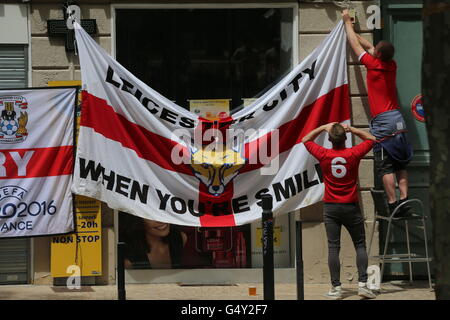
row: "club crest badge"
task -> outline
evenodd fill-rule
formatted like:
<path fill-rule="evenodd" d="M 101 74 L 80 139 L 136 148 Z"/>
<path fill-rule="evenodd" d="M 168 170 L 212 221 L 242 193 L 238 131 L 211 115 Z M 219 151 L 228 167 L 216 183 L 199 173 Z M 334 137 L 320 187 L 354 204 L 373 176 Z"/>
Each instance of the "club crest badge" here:
<path fill-rule="evenodd" d="M 28 104 L 25 98 L 21 96 L 0 96 L 0 143 L 15 143 L 22 142 L 28 137 L 28 132 L 26 127 L 28 120 L 28 112 L 27 114 Z"/>
<path fill-rule="evenodd" d="M 425 112 L 423 106 L 423 98 L 422 94 L 420 94 L 416 96 L 415 97 L 411 103 L 411 110 L 416 120 L 423 122 L 425 122 Z"/>

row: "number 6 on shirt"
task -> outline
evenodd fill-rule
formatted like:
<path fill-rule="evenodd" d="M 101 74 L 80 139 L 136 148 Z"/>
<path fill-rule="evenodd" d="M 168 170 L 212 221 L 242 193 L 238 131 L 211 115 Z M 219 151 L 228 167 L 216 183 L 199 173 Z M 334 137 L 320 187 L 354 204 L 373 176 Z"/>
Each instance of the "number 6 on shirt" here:
<path fill-rule="evenodd" d="M 346 175 L 347 171 L 346 167 L 342 164 L 347 164 L 347 162 L 345 158 L 340 157 L 336 157 L 332 159 L 331 163 L 331 167 L 332 175 L 337 178 L 342 178 Z"/>

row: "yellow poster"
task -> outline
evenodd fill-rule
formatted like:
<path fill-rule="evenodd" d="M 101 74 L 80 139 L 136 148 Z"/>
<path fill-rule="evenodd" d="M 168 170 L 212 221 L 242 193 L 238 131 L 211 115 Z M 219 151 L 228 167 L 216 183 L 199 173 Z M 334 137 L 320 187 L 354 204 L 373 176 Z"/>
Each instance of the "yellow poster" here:
<path fill-rule="evenodd" d="M 99 201 L 97 200 L 82 196 L 75 196 L 75 209 L 77 232 L 74 234 L 52 237 L 51 242 L 51 273 L 53 277 L 69 277 L 73 273 L 68 271 L 69 267 L 75 265 L 80 267 L 81 276 L 98 276 L 102 274 L 101 235 L 101 206 Z"/>
<path fill-rule="evenodd" d="M 224 119 L 229 117 L 230 111 L 230 99 L 202 99 L 200 100 L 189 100 L 190 111 L 206 119 L 214 121 Z"/>
<path fill-rule="evenodd" d="M 284 215 L 278 216 L 273 219 L 273 240 L 274 264 L 276 268 L 283 268 L 291 263 L 291 253 L 290 238 L 291 232 L 289 231 L 291 227 L 290 222 L 290 215 L 286 214 Z M 263 231 L 261 221 L 251 223 L 251 259 L 253 268 L 259 268 L 263 267 L 263 249 L 262 251 L 263 244 L 262 239 Z"/>
<path fill-rule="evenodd" d="M 243 106 L 246 107 L 250 105 L 255 101 L 258 99 L 255 98 L 245 98 L 241 99 L 243 100 Z"/>
<path fill-rule="evenodd" d="M 280 226 L 274 226 L 273 231 L 273 242 L 274 248 L 277 247 L 281 247 L 282 245 L 282 239 L 281 235 L 282 231 L 282 227 Z M 256 231 L 255 247 L 258 248 L 262 248 L 262 242 L 263 244 L 262 235 L 262 228 L 257 228 Z"/>
<path fill-rule="evenodd" d="M 75 234 L 51 237 L 51 273 L 53 277 L 68 277 L 74 272 L 67 269 L 74 265 L 80 267 L 81 276 L 98 276 L 102 273 L 101 218 L 101 203 L 97 200 L 82 196 L 74 195 L 75 203 L 75 221 L 77 226 Z M 49 81 L 48 86 L 81 86 L 81 81 Z M 80 119 L 79 114 L 77 114 L 76 138 L 78 134 Z M 78 99 L 78 103 L 81 104 L 81 93 Z"/>

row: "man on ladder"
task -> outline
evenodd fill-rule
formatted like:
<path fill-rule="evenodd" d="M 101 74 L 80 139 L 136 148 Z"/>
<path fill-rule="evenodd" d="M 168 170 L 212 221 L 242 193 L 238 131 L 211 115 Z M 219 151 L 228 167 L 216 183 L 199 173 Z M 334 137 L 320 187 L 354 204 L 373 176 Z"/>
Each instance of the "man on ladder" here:
<path fill-rule="evenodd" d="M 406 126 L 402 115 L 399 110 L 399 105 L 397 97 L 396 78 L 397 65 L 393 58 L 395 50 L 393 45 L 387 41 L 380 41 L 375 47 L 368 41 L 355 33 L 353 26 L 354 19 L 350 17 L 348 8 L 342 14 L 349 44 L 361 63 L 367 68 L 367 80 L 368 96 L 371 115 L 370 131 L 377 139 L 374 149 L 375 164 L 378 174 L 382 179 L 391 212 L 400 204 L 408 199 L 408 177 L 406 167 L 412 157 L 412 148 L 406 136 Z M 397 216 L 405 216 L 411 214 L 409 205 L 403 205 Z M 399 187 L 400 197 L 398 202 L 396 195 L 396 179 Z"/>

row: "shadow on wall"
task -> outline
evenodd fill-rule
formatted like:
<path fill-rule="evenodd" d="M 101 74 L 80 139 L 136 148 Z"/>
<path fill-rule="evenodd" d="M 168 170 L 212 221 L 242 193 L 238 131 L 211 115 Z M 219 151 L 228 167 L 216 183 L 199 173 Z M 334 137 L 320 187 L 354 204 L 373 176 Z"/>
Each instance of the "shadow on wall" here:
<path fill-rule="evenodd" d="M 363 95 L 367 95 L 366 80 L 363 71 L 366 68 L 362 65 L 354 65 L 353 67 L 354 71 L 355 81 L 357 88 L 352 88 L 350 83 L 350 93 L 354 95 L 354 94 Z M 369 107 L 368 103 L 365 103 L 364 107 L 370 108 Z M 350 65 L 349 67 L 348 74 L 350 74 Z M 370 115 L 370 110 L 367 110 L 369 113 Z M 369 115 L 369 119 L 371 118 Z"/>
<path fill-rule="evenodd" d="M 322 223 L 323 221 L 323 202 L 319 202 L 314 204 L 307 207 L 301 209 L 300 212 L 300 217 L 302 222 L 313 222 Z"/>
<path fill-rule="evenodd" d="M 335 5 L 335 8 L 329 7 L 328 6 L 326 7 L 325 8 L 326 13 L 330 20 L 335 21 L 339 20 L 340 18 L 340 12 L 346 7 L 340 5 L 336 3 L 332 3 Z M 339 17 L 338 15 L 339 13 Z"/>
<path fill-rule="evenodd" d="M 363 108 L 366 115 L 367 119 L 371 119 L 371 115 L 370 111 L 369 100 L 367 99 L 362 99 Z M 362 73 L 359 69 L 359 77 L 363 77 L 362 74 Z"/>
<path fill-rule="evenodd" d="M 27 18 L 28 15 L 27 10 L 27 6 L 23 5 L 19 7 L 20 9 L 20 13 L 23 18 Z M 6 4 L 0 4 L 0 17 L 5 17 L 5 8 Z"/>

